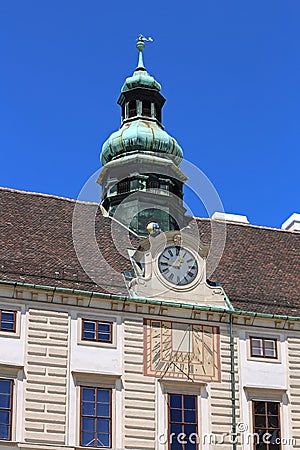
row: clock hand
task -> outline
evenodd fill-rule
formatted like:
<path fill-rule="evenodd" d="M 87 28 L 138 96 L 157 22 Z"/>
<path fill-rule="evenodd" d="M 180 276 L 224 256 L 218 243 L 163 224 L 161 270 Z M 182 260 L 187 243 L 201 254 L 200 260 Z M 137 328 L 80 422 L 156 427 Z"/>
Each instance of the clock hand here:
<path fill-rule="evenodd" d="M 181 265 L 181 263 L 179 262 L 168 262 L 165 264 L 168 264 L 170 266 L 179 268 Z"/>

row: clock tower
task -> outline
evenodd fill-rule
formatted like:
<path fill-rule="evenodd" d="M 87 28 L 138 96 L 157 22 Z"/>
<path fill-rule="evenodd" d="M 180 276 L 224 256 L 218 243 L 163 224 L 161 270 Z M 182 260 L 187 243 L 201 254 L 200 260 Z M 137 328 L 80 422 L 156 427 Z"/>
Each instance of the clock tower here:
<path fill-rule="evenodd" d="M 162 111 L 165 100 L 161 93 L 161 86 L 146 70 L 143 60 L 143 51 L 145 47 L 145 41 L 150 41 L 140 34 L 136 46 L 139 52 L 138 66 L 132 76 L 127 78 L 123 86 L 118 100 L 122 113 L 121 126 L 119 130 L 111 134 L 102 147 L 101 160 L 103 168 L 97 182 L 102 186 L 102 205 L 107 214 L 122 223 L 140 236 L 147 236 L 146 228 L 149 222 L 157 222 L 163 232 L 182 229 L 188 222 L 183 204 L 183 186 L 187 179 L 179 167 L 183 154 L 182 150 L 176 140 L 165 131 L 162 122 Z"/>

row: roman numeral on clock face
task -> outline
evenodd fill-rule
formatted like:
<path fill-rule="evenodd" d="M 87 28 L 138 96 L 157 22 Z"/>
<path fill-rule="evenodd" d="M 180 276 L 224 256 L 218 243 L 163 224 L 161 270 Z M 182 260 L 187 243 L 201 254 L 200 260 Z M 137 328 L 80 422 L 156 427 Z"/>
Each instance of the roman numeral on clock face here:
<path fill-rule="evenodd" d="M 158 260 L 158 264 L 159 270 L 164 279 L 170 283 L 175 285 L 182 286 L 188 285 L 194 281 L 198 273 L 198 264 L 196 259 L 192 253 L 188 250 L 184 248 L 176 246 L 170 246 L 165 249 L 160 255 Z"/>

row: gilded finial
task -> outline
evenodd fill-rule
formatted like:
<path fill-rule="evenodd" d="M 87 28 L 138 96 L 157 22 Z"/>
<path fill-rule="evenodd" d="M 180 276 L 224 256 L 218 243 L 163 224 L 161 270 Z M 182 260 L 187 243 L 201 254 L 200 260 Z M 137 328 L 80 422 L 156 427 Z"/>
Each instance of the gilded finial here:
<path fill-rule="evenodd" d="M 140 34 L 138 38 L 137 39 L 136 48 L 137 48 L 139 52 L 139 56 L 138 65 L 137 69 L 141 69 L 145 70 L 144 64 L 143 61 L 143 55 L 142 53 L 145 47 L 145 42 L 153 42 L 152 36 L 147 38 L 141 34 Z"/>

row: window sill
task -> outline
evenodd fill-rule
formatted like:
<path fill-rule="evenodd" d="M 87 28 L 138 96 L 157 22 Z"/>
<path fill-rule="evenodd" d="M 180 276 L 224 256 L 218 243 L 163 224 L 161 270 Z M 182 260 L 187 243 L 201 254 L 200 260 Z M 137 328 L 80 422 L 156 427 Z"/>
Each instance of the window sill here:
<path fill-rule="evenodd" d="M 267 363 L 280 364 L 283 362 L 280 359 L 276 358 L 270 358 L 260 357 L 250 356 L 246 359 L 248 359 L 248 361 L 253 361 L 263 363 Z"/>
<path fill-rule="evenodd" d="M 102 449 L 113 450 L 113 447 L 93 447 L 87 446 L 89 447 L 85 446 L 76 446 L 75 445 L 74 450 L 84 450 L 88 449 L 97 450 Z"/>
<path fill-rule="evenodd" d="M 115 343 L 113 342 L 106 342 L 108 343 L 103 342 L 88 340 L 84 340 L 82 339 L 78 341 L 78 345 L 85 346 L 108 348 L 112 349 L 116 349 L 117 347 Z"/>
<path fill-rule="evenodd" d="M 15 338 L 13 339 L 20 338 L 20 334 L 19 334 L 15 331 L 2 331 L 4 330 L 0 331 L 0 337 L 11 338 Z"/>
<path fill-rule="evenodd" d="M 1 450 L 5 450 L 7 448 L 19 448 L 19 443 L 15 441 L 11 441 L 5 440 L 0 439 L 0 446 Z"/>

